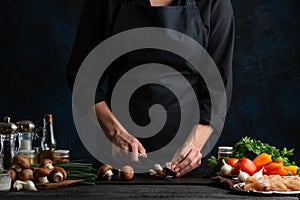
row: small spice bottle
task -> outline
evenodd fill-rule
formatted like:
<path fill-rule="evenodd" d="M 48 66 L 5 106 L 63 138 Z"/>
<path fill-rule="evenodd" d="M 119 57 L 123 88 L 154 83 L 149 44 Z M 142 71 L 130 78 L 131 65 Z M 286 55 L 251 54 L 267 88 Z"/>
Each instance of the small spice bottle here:
<path fill-rule="evenodd" d="M 54 153 L 54 162 L 69 162 L 70 160 L 70 151 L 68 150 L 55 150 Z"/>
<path fill-rule="evenodd" d="M 229 146 L 222 146 L 218 147 L 218 168 L 221 168 L 222 164 L 222 160 L 224 159 L 225 161 L 232 157 L 233 151 L 233 147 Z"/>

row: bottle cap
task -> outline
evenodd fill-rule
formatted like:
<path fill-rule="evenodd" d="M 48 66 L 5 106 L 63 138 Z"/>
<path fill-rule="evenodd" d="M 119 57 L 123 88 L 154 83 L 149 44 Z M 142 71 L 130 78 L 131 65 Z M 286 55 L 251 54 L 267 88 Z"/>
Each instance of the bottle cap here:
<path fill-rule="evenodd" d="M 51 122 L 53 119 L 53 115 L 51 114 L 45 114 L 44 117 L 45 120 L 49 122 Z"/>

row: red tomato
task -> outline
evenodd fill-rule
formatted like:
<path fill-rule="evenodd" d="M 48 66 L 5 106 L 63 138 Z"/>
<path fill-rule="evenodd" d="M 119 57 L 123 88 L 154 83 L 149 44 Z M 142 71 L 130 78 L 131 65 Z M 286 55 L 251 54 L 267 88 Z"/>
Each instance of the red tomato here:
<path fill-rule="evenodd" d="M 231 166 L 233 167 L 239 160 L 238 158 L 231 158 L 227 160 L 226 163 Z"/>
<path fill-rule="evenodd" d="M 240 170 L 243 170 L 241 171 L 245 172 L 251 176 L 257 172 L 257 168 L 255 164 L 254 165 L 253 161 L 247 158 L 240 158 L 238 162 L 238 163 L 235 164 L 233 168 L 233 173 L 234 175 L 238 175 Z"/>

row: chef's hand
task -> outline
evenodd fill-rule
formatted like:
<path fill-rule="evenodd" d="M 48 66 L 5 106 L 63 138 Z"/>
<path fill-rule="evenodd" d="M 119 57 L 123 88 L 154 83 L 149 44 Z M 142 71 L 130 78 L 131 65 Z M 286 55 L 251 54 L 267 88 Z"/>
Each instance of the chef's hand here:
<path fill-rule="evenodd" d="M 178 149 L 173 157 L 171 167 L 171 169 L 175 171 L 176 172 L 178 177 L 182 176 L 188 172 L 200 166 L 201 164 L 202 155 L 200 152 L 205 143 L 211 134 L 212 133 L 212 129 L 210 126 L 206 125 L 202 125 L 198 124 L 200 125 L 196 125 L 185 142 L 184 143 L 182 147 Z"/>
<path fill-rule="evenodd" d="M 129 152 L 131 162 L 132 161 L 137 162 L 139 161 L 138 157 L 139 153 L 146 157 L 146 151 L 142 144 L 133 136 L 126 131 L 126 130 L 115 117 L 108 107 L 105 101 L 101 101 L 103 102 L 100 102 L 95 105 L 95 109 L 99 123 L 107 137 L 111 142 L 122 150 L 126 152 Z"/>

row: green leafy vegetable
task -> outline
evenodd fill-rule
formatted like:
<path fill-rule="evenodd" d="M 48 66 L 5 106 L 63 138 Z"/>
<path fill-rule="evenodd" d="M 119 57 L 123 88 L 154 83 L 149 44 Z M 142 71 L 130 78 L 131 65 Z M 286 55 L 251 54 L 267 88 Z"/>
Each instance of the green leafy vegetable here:
<path fill-rule="evenodd" d="M 264 152 L 272 156 L 272 160 L 279 160 L 284 162 L 284 165 L 292 165 L 296 166 L 296 162 L 290 162 L 288 156 L 292 156 L 294 153 L 294 149 L 292 149 L 288 150 L 285 146 L 283 149 L 279 149 L 266 143 L 264 143 L 259 140 L 253 139 L 250 137 L 244 137 L 236 143 L 233 148 L 233 157 L 240 158 L 248 158 L 252 160 L 258 155 Z M 216 168 L 218 164 L 218 161 L 216 157 L 212 156 L 208 159 L 208 166 L 212 168 Z M 300 174 L 300 168 L 298 168 L 298 174 Z"/>
<path fill-rule="evenodd" d="M 210 156 L 212 157 L 208 158 L 208 164 L 207 162 L 208 167 L 215 168 L 217 167 L 218 163 L 218 161 L 216 157 L 214 156 Z"/>
<path fill-rule="evenodd" d="M 233 156 L 239 158 L 245 157 L 251 159 L 253 159 L 258 155 L 264 152 L 272 156 L 272 160 L 279 160 L 283 161 L 285 165 L 295 165 L 295 163 L 294 162 L 290 162 L 287 156 L 289 156 L 293 155 L 293 153 L 294 149 L 289 150 L 288 151 L 286 147 L 281 150 L 277 148 L 266 143 L 264 143 L 259 140 L 253 139 L 249 137 L 244 137 L 234 145 L 233 152 Z"/>

